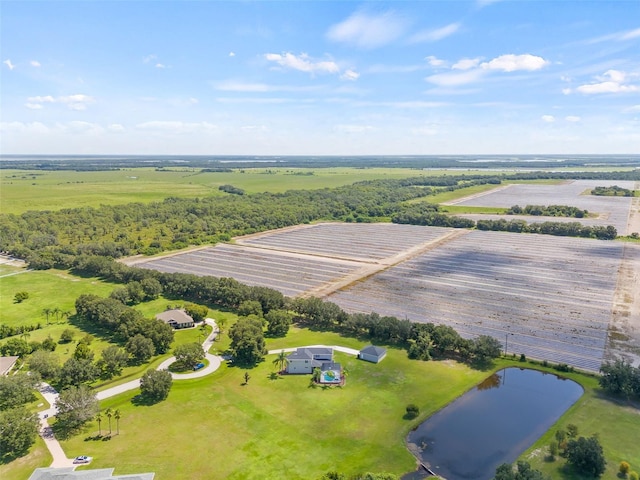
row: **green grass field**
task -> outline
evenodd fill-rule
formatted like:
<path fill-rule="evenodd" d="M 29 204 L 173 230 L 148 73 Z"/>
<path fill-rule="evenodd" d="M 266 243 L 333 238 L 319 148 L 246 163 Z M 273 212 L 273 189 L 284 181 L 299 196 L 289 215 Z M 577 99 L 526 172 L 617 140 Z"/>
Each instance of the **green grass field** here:
<path fill-rule="evenodd" d="M 220 185 L 231 184 L 250 193 L 270 191 L 276 193 L 294 189 L 316 189 L 346 185 L 358 181 L 385 178 L 404 178 L 426 174 L 421 170 L 398 168 L 372 168 L 366 169 L 346 168 L 298 169 L 249 169 L 227 173 L 201 173 L 196 170 L 157 171 L 151 167 L 113 171 L 87 172 L 63 171 L 36 171 L 0 170 L 0 201 L 3 213 L 22 213 L 29 210 L 54 210 L 104 204 L 112 205 L 133 202 L 143 202 L 160 201 L 169 196 L 193 198 L 224 194 L 217 189 Z M 439 172 L 427 172 L 434 175 Z"/>

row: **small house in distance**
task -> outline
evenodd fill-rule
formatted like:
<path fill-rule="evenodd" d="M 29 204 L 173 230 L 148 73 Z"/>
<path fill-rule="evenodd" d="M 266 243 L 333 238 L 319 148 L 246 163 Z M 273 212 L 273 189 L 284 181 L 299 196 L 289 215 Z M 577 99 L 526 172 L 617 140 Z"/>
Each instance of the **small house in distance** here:
<path fill-rule="evenodd" d="M 18 356 L 6 356 L 0 357 L 0 375 L 8 375 L 11 370 L 16 363 L 19 358 Z"/>
<path fill-rule="evenodd" d="M 369 345 L 360 350 L 359 354 L 359 358 L 363 360 L 375 363 L 378 363 L 384 359 L 387 353 L 385 348 Z"/>
<path fill-rule="evenodd" d="M 294 352 L 287 356 L 287 362 L 286 372 L 290 374 L 312 374 L 315 367 L 322 368 L 323 364 L 327 363 L 331 364 L 333 361 L 333 349 L 326 347 L 301 347 Z"/>
<path fill-rule="evenodd" d="M 175 329 L 189 328 L 194 326 L 194 321 L 192 317 L 187 314 L 184 310 L 176 309 L 168 310 L 156 315 L 156 319 L 163 321 L 171 326 Z"/>

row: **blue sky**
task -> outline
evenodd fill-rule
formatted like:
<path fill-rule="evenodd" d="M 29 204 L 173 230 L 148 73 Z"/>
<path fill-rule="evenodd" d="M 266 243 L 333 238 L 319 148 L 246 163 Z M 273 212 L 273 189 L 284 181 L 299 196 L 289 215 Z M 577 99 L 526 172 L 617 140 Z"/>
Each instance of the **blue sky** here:
<path fill-rule="evenodd" d="M 0 113 L 1 153 L 282 155 L 539 154 L 640 153 L 640 0 L 523 1 L 480 0 L 363 2 L 295 1 L 284 2 L 150 1 L 102 1 L 40 2 L 3 0 L 0 5 Z"/>

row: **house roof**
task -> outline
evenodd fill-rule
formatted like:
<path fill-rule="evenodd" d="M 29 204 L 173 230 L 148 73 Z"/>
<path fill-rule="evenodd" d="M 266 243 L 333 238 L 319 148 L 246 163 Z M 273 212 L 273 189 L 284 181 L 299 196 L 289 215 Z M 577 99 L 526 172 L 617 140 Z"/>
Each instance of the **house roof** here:
<path fill-rule="evenodd" d="M 120 475 L 112 476 L 114 468 L 95 469 L 78 471 L 74 471 L 73 467 L 65 467 L 63 468 L 37 468 L 28 479 L 31 480 L 111 480 L 153 480 L 155 473 L 150 473 Z"/>
<path fill-rule="evenodd" d="M 15 364 L 19 357 L 17 356 L 2 356 L 4 357 L 0 357 L 0 375 L 4 375 L 8 373 Z"/>
<path fill-rule="evenodd" d="M 332 362 L 323 362 L 321 365 L 321 371 L 325 371 L 332 370 L 341 371 L 341 365 L 340 363 Z"/>
<path fill-rule="evenodd" d="M 165 323 L 169 323 L 173 321 L 179 324 L 188 323 L 193 323 L 194 321 L 192 317 L 187 314 L 184 310 L 176 309 L 168 310 L 156 315 L 156 318 L 165 322 Z"/>
<path fill-rule="evenodd" d="M 288 359 L 296 359 L 313 360 L 315 355 L 333 355 L 333 349 L 326 347 L 302 347 L 299 348 L 288 356 Z"/>
<path fill-rule="evenodd" d="M 378 357 L 378 358 L 386 354 L 386 350 L 385 348 L 372 345 L 369 345 L 360 350 L 361 355 L 362 354 L 371 355 Z"/>

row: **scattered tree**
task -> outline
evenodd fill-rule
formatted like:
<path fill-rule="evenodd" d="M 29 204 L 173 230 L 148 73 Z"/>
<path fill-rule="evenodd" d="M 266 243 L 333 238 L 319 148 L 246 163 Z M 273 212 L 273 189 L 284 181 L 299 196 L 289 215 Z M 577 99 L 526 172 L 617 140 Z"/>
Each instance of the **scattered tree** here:
<path fill-rule="evenodd" d="M 66 429 L 73 429 L 77 428 L 95 417 L 99 410 L 96 395 L 85 385 L 81 385 L 77 387 L 72 386 L 61 391 L 55 405 L 58 410 L 56 417 L 58 422 Z"/>
<path fill-rule="evenodd" d="M 244 376 L 244 384 L 246 385 L 250 379 L 251 378 L 249 373 L 247 372 L 245 372 L 243 378 Z"/>
<path fill-rule="evenodd" d="M 626 477 L 630 470 L 630 465 L 628 462 L 624 461 L 622 461 L 619 466 L 619 473 L 624 477 Z"/>
<path fill-rule="evenodd" d="M 185 369 L 191 369 L 206 356 L 202 346 L 198 343 L 194 342 L 180 345 L 175 348 L 174 353 L 178 365 Z"/>
<path fill-rule="evenodd" d="M 29 371 L 36 372 L 43 378 L 48 379 L 53 379 L 57 377 L 61 368 L 59 359 L 57 355 L 50 351 L 44 350 L 36 350 L 29 358 L 28 363 Z"/>
<path fill-rule="evenodd" d="M 209 310 L 207 306 L 203 305 L 199 305 L 194 303 L 186 303 L 184 307 L 187 314 L 192 317 L 195 322 L 199 322 L 203 321 L 207 318 Z"/>
<path fill-rule="evenodd" d="M 166 370 L 147 370 L 141 378 L 140 387 L 142 396 L 147 399 L 156 402 L 166 399 L 172 386 L 172 375 Z"/>
<path fill-rule="evenodd" d="M 39 384 L 40 380 L 38 375 L 17 374 L 8 376 L 0 376 L 0 411 L 6 410 L 20 406 L 30 402 L 35 399 L 34 391 Z"/>
<path fill-rule="evenodd" d="M 567 427 L 567 435 L 571 438 L 576 438 L 578 434 L 578 428 L 576 425 L 572 424 L 568 424 Z"/>
<path fill-rule="evenodd" d="M 119 435 L 119 421 L 121 417 L 121 414 L 118 408 L 114 412 L 114 417 L 116 421 L 117 435 Z"/>
<path fill-rule="evenodd" d="M 75 333 L 73 330 L 69 329 L 65 329 L 61 334 L 60 339 L 60 343 L 69 343 L 73 341 L 73 336 L 74 338 Z"/>
<path fill-rule="evenodd" d="M 419 414 L 419 408 L 417 405 L 413 404 L 409 404 L 406 408 L 406 417 L 410 419 L 416 418 Z"/>
<path fill-rule="evenodd" d="M 155 348 L 151 339 L 145 337 L 140 334 L 138 334 L 128 340 L 125 346 L 125 350 L 131 356 L 131 361 L 138 365 L 146 362 L 155 354 Z"/>
<path fill-rule="evenodd" d="M 21 303 L 29 298 L 29 293 L 25 291 L 19 291 L 21 292 L 17 292 L 14 296 L 14 303 Z"/>
<path fill-rule="evenodd" d="M 640 475 L 635 471 L 631 471 L 629 474 L 629 480 L 640 480 Z"/>
<path fill-rule="evenodd" d="M 102 416 L 100 411 L 98 411 L 96 415 L 96 421 L 98 422 L 99 430 L 99 436 L 101 436 L 101 426 Z"/>
<path fill-rule="evenodd" d="M 602 447 L 596 437 L 594 436 L 588 438 L 580 437 L 577 440 L 573 439 L 569 440 L 566 451 L 567 462 L 573 466 L 580 473 L 594 477 L 599 477 L 604 473 L 606 466 L 606 462 Z"/>
<path fill-rule="evenodd" d="M 289 362 L 287 356 L 288 358 L 288 356 L 284 350 L 281 350 L 281 351 L 275 359 L 274 358 L 273 364 L 277 366 L 279 368 L 279 372 L 283 372 L 288 364 Z"/>
<path fill-rule="evenodd" d="M 113 415 L 111 408 L 107 408 L 105 412 L 105 415 L 108 419 L 109 430 L 109 434 L 110 436 L 112 432 L 111 425 L 111 419 Z"/>
<path fill-rule="evenodd" d="M 101 369 L 104 377 L 111 378 L 121 374 L 122 370 L 127 364 L 129 360 L 129 354 L 123 349 L 115 345 L 111 345 L 101 352 L 102 358 L 98 361 L 98 365 Z"/>
<path fill-rule="evenodd" d="M 71 356 L 63 365 L 60 371 L 59 379 L 59 383 L 64 386 L 72 385 L 77 386 L 84 383 L 90 383 L 97 379 L 100 373 L 100 371 L 96 364 L 92 363 L 90 359 L 77 359 Z"/>
<path fill-rule="evenodd" d="M 285 310 L 273 309 L 268 312 L 264 317 L 267 322 L 267 334 L 272 337 L 285 337 L 292 322 L 292 314 Z"/>
<path fill-rule="evenodd" d="M 231 341 L 230 349 L 233 354 L 234 362 L 243 365 L 253 365 L 262 360 L 265 353 L 265 343 L 261 321 L 257 319 L 249 317 L 240 317 L 236 323 L 231 328 L 229 334 Z"/>

